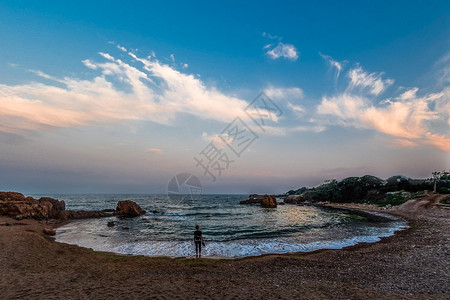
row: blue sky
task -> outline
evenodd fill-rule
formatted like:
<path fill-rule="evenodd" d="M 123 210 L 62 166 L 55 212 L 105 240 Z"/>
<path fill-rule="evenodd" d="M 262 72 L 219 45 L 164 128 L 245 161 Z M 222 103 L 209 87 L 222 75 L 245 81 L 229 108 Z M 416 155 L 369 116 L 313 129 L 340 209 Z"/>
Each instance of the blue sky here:
<path fill-rule="evenodd" d="M 192 173 L 201 180 L 205 193 L 277 193 L 305 185 L 314 186 L 327 179 L 370 174 L 382 177 L 398 174 L 414 177 L 429 177 L 432 171 L 450 168 L 450 88 L 450 6 L 447 1 L 348 1 L 344 3 L 322 1 L 316 4 L 297 1 L 266 1 L 253 4 L 234 1 L 220 2 L 170 3 L 87 1 L 68 3 L 57 1 L 1 1 L 0 6 L 0 157 L 0 189 L 22 191 L 26 193 L 87 192 L 164 193 L 172 176 L 182 172 Z M 239 124 L 257 138 L 237 155 L 232 148 L 239 143 L 228 129 Z M 206 160 L 205 150 L 215 149 L 218 158 L 204 169 L 193 158 Z M 262 102 L 260 97 L 248 107 L 262 91 L 269 99 Z M 255 122 L 261 114 L 265 116 L 265 124 Z"/>

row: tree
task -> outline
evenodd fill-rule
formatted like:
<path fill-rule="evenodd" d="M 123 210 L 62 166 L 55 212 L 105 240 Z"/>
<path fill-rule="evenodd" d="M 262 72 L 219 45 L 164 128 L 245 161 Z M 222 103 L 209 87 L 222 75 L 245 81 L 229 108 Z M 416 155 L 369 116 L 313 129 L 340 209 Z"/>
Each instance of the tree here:
<path fill-rule="evenodd" d="M 436 193 L 437 186 L 437 182 L 445 180 L 446 181 L 450 179 L 450 172 L 448 172 L 444 170 L 445 171 L 433 172 L 432 173 L 434 181 L 434 193 Z"/>

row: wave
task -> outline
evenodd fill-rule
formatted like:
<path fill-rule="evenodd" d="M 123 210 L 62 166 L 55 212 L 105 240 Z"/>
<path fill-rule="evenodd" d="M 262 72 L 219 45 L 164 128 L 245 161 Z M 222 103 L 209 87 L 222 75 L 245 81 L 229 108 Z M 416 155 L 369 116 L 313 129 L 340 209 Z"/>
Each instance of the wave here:
<path fill-rule="evenodd" d="M 343 239 L 335 239 L 323 241 L 303 242 L 301 240 L 293 238 L 278 238 L 246 239 L 223 242 L 212 241 L 206 242 L 206 247 L 203 248 L 202 255 L 206 257 L 211 256 L 236 258 L 240 257 L 255 256 L 266 254 L 277 254 L 301 252 L 308 252 L 323 249 L 340 249 L 347 246 L 351 246 L 361 242 L 375 242 L 380 240 L 380 237 L 390 236 L 396 231 L 405 228 L 403 224 L 369 235 L 363 235 L 351 237 Z M 117 243 L 111 240 L 106 239 L 101 243 L 96 239 L 87 239 L 76 240 L 76 244 L 85 247 L 98 251 L 104 251 L 125 254 L 152 256 L 187 257 L 195 255 L 194 246 L 192 241 L 140 241 L 132 243 L 122 242 Z M 66 240 L 56 239 L 68 243 L 74 243 Z"/>

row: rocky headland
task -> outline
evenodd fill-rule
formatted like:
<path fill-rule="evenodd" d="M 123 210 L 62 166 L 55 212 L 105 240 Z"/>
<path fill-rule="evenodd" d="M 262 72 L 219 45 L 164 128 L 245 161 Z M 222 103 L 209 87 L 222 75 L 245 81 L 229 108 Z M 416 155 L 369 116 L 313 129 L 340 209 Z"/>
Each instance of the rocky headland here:
<path fill-rule="evenodd" d="M 17 192 L 0 192 L 0 215 L 11 217 L 17 220 L 25 219 L 46 220 L 57 220 L 61 221 L 75 219 L 107 217 L 114 215 L 122 217 L 133 217 L 145 214 L 145 212 L 139 205 L 134 202 L 129 200 L 119 201 L 116 209 L 107 209 L 100 211 L 91 211 L 79 210 L 81 211 L 66 210 L 66 206 L 64 201 L 55 199 L 48 197 L 42 197 L 38 199 L 34 199 L 33 197 L 26 197 L 22 194 Z"/>

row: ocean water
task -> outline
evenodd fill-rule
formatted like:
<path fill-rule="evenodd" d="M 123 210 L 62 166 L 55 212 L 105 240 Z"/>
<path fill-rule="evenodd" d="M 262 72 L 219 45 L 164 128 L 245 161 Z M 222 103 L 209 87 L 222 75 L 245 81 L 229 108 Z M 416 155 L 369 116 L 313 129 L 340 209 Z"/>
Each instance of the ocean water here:
<path fill-rule="evenodd" d="M 242 257 L 266 254 L 311 251 L 327 248 L 337 249 L 361 242 L 376 242 L 381 237 L 392 235 L 395 231 L 408 227 L 403 220 L 392 218 L 385 222 L 370 222 L 363 218 L 340 211 L 309 206 L 281 205 L 273 209 L 262 208 L 258 205 L 240 205 L 239 201 L 248 199 L 248 195 L 197 195 L 195 200 L 188 196 L 146 195 L 49 195 L 65 202 L 67 209 L 78 210 L 100 210 L 115 207 L 119 200 L 133 200 L 148 212 L 141 217 L 120 219 L 114 216 L 104 218 L 80 220 L 74 221 L 57 229 L 56 240 L 60 242 L 78 245 L 96 250 L 127 254 L 154 256 L 187 257 L 195 255 L 193 235 L 197 223 L 201 228 L 206 244 L 202 252 L 202 256 L 233 257 Z M 108 221 L 115 221 L 115 227 L 107 227 Z"/>

